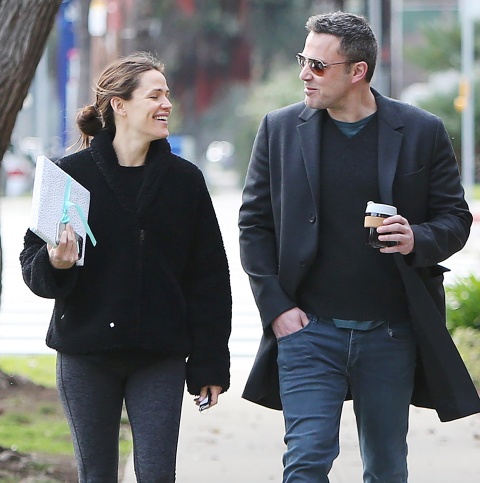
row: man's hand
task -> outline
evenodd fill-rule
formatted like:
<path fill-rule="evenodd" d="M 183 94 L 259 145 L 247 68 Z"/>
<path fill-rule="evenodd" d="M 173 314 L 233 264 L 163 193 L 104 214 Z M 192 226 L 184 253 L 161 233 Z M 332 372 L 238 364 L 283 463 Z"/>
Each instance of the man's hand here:
<path fill-rule="evenodd" d="M 71 225 L 67 222 L 66 228 L 62 233 L 60 237 L 59 242 L 56 248 L 50 245 L 47 245 L 50 263 L 55 269 L 67 269 L 72 267 L 78 260 L 78 247 L 74 231 Z"/>
<path fill-rule="evenodd" d="M 395 241 L 398 243 L 394 246 L 379 249 L 383 253 L 393 253 L 398 252 L 405 256 L 414 250 L 414 234 L 408 221 L 408 220 L 399 215 L 395 215 L 385 219 L 382 226 L 378 227 L 377 231 L 379 234 L 379 241 Z"/>
<path fill-rule="evenodd" d="M 298 331 L 300 330 L 308 324 L 308 318 L 306 314 L 301 310 L 296 307 L 291 309 L 284 312 L 273 321 L 271 325 L 274 333 L 277 339 Z"/>

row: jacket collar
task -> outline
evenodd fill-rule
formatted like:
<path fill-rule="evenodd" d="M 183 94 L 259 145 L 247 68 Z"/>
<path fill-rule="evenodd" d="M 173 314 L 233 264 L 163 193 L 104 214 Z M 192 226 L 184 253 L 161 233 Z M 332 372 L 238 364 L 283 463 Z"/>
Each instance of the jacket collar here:
<path fill-rule="evenodd" d="M 93 159 L 108 185 L 111 189 L 114 195 L 125 210 L 135 215 L 140 213 L 146 209 L 153 201 L 169 169 L 173 162 L 170 145 L 166 139 L 157 140 L 152 142 L 146 157 L 144 180 L 138 196 L 136 206 L 133 206 L 125 195 L 126 189 L 122 182 L 118 172 L 118 159 L 115 151 L 113 147 L 113 133 L 104 129 L 97 134 L 92 140 L 90 148 Z"/>

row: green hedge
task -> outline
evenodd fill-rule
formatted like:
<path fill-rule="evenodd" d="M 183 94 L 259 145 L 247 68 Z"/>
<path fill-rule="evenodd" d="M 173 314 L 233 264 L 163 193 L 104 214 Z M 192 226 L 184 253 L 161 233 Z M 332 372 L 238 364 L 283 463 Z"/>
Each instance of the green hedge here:
<path fill-rule="evenodd" d="M 453 339 L 464 362 L 477 389 L 480 391 L 480 330 L 474 329 L 470 327 L 458 327 L 453 334 Z"/>
<path fill-rule="evenodd" d="M 462 327 L 466 328 L 468 327 L 480 331 L 480 280 L 473 275 L 470 275 L 446 287 L 447 317 L 447 324 L 449 331 L 453 334 L 458 328 Z"/>

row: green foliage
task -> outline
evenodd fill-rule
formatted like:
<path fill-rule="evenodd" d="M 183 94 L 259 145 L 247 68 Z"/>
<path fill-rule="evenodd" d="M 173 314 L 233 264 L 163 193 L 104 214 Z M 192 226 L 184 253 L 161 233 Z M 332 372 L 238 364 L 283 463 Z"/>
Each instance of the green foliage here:
<path fill-rule="evenodd" d="M 430 96 L 421 100 L 418 104 L 420 107 L 439 116 L 443 121 L 449 133 L 456 152 L 460 153 L 461 142 L 461 138 L 460 134 L 461 130 L 461 114 L 453 109 L 453 101 L 458 94 L 458 89 L 456 88 L 446 94 L 433 94 Z"/>
<path fill-rule="evenodd" d="M 425 23 L 419 28 L 425 42 L 405 49 L 405 54 L 408 60 L 425 70 L 432 72 L 443 71 L 451 69 L 461 70 L 461 29 L 458 21 L 446 21 L 442 19 L 437 20 Z M 474 40 L 475 57 L 480 53 L 480 24 L 476 23 Z"/>
<path fill-rule="evenodd" d="M 480 183 L 479 185 L 478 183 L 474 185 L 473 190 L 473 199 L 479 201 L 480 199 Z"/>
<path fill-rule="evenodd" d="M 255 86 L 250 90 L 250 94 L 243 107 L 242 114 L 258 123 L 264 115 L 268 112 L 302 100 L 304 99 L 303 88 L 303 83 L 299 78 L 300 69 L 293 54 L 288 66 L 283 63 L 277 63 L 268 78 Z"/>
<path fill-rule="evenodd" d="M 441 118 L 444 123 L 449 134 L 454 148 L 457 159 L 461 160 L 461 113 L 457 112 L 453 107 L 454 101 L 458 94 L 458 87 L 445 94 L 433 94 L 427 98 L 425 98 L 418 102 L 419 107 L 435 114 Z M 475 95 L 474 118 L 476 146 L 475 150 L 478 154 L 480 148 L 480 95 Z M 474 89 L 478 94 L 480 91 L 480 83 L 476 81 Z"/>
<path fill-rule="evenodd" d="M 277 63 L 272 69 L 268 78 L 260 83 L 253 84 L 242 106 L 237 109 L 238 121 L 234 142 L 236 150 L 237 168 L 242 185 L 250 157 L 252 146 L 260 121 L 267 112 L 301 101 L 304 97 L 302 82 L 299 78 L 299 69 L 293 55 L 292 60 L 286 67 L 284 63 Z"/>
<path fill-rule="evenodd" d="M 459 327 L 454 331 L 453 338 L 455 343 L 476 387 L 480 390 L 480 330 L 474 329 L 470 327 Z"/>
<path fill-rule="evenodd" d="M 46 414 L 42 408 L 37 411 L 27 413 L 6 411 L 0 417 L 0 446 L 11 448 L 22 453 L 35 453 L 52 454 L 73 455 L 73 448 L 69 428 L 63 413 L 58 406 L 55 410 L 51 410 Z M 122 422 L 120 433 L 120 455 L 124 458 L 130 454 L 132 447 L 130 430 L 126 418 Z"/>
<path fill-rule="evenodd" d="M 461 71 L 461 32 L 460 25 L 457 20 L 448 22 L 444 20 L 436 20 L 425 24 L 420 28 L 425 42 L 405 50 L 406 57 L 413 63 L 430 72 L 441 72 L 453 69 Z M 458 160 L 462 160 L 461 145 L 461 114 L 454 109 L 454 100 L 458 95 L 458 84 L 448 93 L 434 93 L 434 89 L 429 97 L 421 100 L 418 105 L 440 117 L 444 122 L 450 137 Z M 475 139 L 476 139 L 475 152 L 480 153 L 480 96 L 478 95 L 480 83 L 476 82 L 474 88 L 476 93 L 474 111 Z M 474 41 L 475 58 L 480 54 L 480 24 L 476 23 Z"/>
<path fill-rule="evenodd" d="M 0 370 L 9 375 L 19 375 L 26 378 L 38 385 L 46 387 L 56 387 L 55 376 L 56 355 L 47 355 L 31 356 L 27 355 L 7 356 L 0 356 Z"/>
<path fill-rule="evenodd" d="M 473 275 L 460 279 L 453 284 L 446 287 L 447 315 L 447 325 L 450 331 L 454 334 L 460 328 L 469 328 L 477 330 L 480 334 L 480 279 Z"/>
<path fill-rule="evenodd" d="M 0 419 L 0 441 L 2 446 L 12 448 L 22 453 L 39 452 L 49 454 L 73 454 L 73 449 L 69 429 L 63 415 L 53 416 L 47 416 L 35 412 L 28 414 L 7 411 Z"/>
<path fill-rule="evenodd" d="M 13 448 L 17 451 L 24 453 L 64 454 L 69 455 L 73 453 L 73 449 L 69 429 L 59 399 L 55 401 L 26 400 L 26 397 L 9 397 L 8 390 L 2 394 L 2 411 L 0 415 L 0 446 Z M 55 388 L 55 371 L 56 355 L 26 356 L 0 356 L 0 370 L 11 376 L 20 376 L 36 384 L 49 388 Z M 120 435 L 120 453 L 124 459 L 132 450 L 131 434 L 126 413 L 122 417 Z"/>
<path fill-rule="evenodd" d="M 307 19 L 311 13 L 312 0 L 256 0 L 251 3 L 251 16 L 252 44 L 255 50 L 255 54 L 260 61 L 257 67 L 261 72 L 262 80 L 270 76 L 270 71 L 274 63 L 279 60 L 289 65 L 295 54 L 301 50 L 307 33 L 305 25 Z"/>
<path fill-rule="evenodd" d="M 469 372 L 476 387 L 480 390 L 480 280 L 473 275 L 459 280 L 455 283 L 446 287 L 447 305 L 447 326 L 452 335 L 453 339 L 462 358 Z"/>
<path fill-rule="evenodd" d="M 428 71 L 436 71 L 447 70 L 451 68 L 457 69 L 461 69 L 461 30 L 458 22 L 446 22 L 442 20 L 437 20 L 424 24 L 420 29 L 425 42 L 423 45 L 417 45 L 409 47 L 405 49 L 405 55 L 411 62 Z"/>

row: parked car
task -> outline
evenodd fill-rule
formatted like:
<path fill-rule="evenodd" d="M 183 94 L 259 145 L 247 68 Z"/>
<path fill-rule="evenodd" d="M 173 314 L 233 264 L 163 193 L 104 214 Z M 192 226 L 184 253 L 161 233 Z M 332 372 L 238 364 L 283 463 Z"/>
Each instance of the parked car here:
<path fill-rule="evenodd" d="M 35 167 L 35 163 L 31 157 L 23 153 L 17 148 L 10 144 L 3 157 L 0 169 L 0 194 L 3 196 L 18 196 L 31 193 L 33 186 Z"/>

